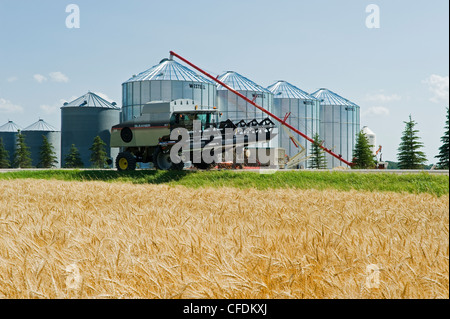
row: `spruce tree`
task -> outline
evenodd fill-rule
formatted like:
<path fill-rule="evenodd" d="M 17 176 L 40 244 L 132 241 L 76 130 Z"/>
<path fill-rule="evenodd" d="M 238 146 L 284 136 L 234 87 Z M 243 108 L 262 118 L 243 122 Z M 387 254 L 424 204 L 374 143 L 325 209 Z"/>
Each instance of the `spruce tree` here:
<path fill-rule="evenodd" d="M 84 164 L 81 158 L 79 151 L 74 144 L 72 144 L 68 155 L 67 154 L 64 160 L 65 164 L 64 163 L 64 168 L 83 168 Z"/>
<path fill-rule="evenodd" d="M 317 132 L 313 137 L 314 143 L 312 143 L 311 148 L 311 156 L 309 162 L 309 168 L 314 169 L 326 169 L 327 167 L 327 162 L 325 153 L 321 147 L 320 146 L 323 142 L 320 138 L 319 134 Z"/>
<path fill-rule="evenodd" d="M 368 138 L 365 133 L 361 130 L 358 134 L 356 138 L 355 148 L 353 152 L 353 158 L 352 163 L 354 164 L 353 169 L 373 169 L 376 165 L 374 157 L 371 148 L 374 145 L 370 145 Z"/>
<path fill-rule="evenodd" d="M 424 165 L 427 160 L 424 152 L 419 150 L 423 147 L 423 143 L 419 142 L 420 138 L 418 135 L 419 131 L 414 129 L 417 122 L 413 121 L 410 114 L 409 121 L 403 123 L 407 124 L 406 125 L 402 135 L 401 142 L 399 146 L 397 155 L 399 168 L 402 169 L 423 169 Z"/>
<path fill-rule="evenodd" d="M 2 138 L 0 138 L 0 168 L 8 168 L 10 167 L 9 154 L 7 150 L 5 149 Z"/>
<path fill-rule="evenodd" d="M 57 162 L 58 163 L 56 154 L 55 154 L 53 146 L 48 141 L 48 140 L 44 134 L 43 136 L 43 141 L 41 146 L 39 156 L 40 154 L 40 160 L 38 164 L 39 169 L 40 168 L 49 168 L 56 167 Z"/>
<path fill-rule="evenodd" d="M 31 168 L 32 166 L 32 161 L 30 157 L 31 154 L 28 147 L 25 142 L 25 136 L 19 131 L 17 139 L 17 145 L 16 150 L 14 154 L 13 167 L 18 168 Z"/>
<path fill-rule="evenodd" d="M 444 135 L 441 138 L 441 142 L 443 143 L 439 149 L 439 155 L 435 156 L 435 157 L 439 159 L 437 166 L 440 169 L 449 169 L 449 109 L 447 106 L 447 111 L 445 131 Z"/>
<path fill-rule="evenodd" d="M 90 160 L 92 164 L 92 167 L 97 168 L 104 168 L 108 166 L 107 163 L 107 154 L 105 149 L 106 145 L 103 141 L 99 136 L 96 136 L 90 149 L 88 150 L 91 150 L 91 156 Z"/>

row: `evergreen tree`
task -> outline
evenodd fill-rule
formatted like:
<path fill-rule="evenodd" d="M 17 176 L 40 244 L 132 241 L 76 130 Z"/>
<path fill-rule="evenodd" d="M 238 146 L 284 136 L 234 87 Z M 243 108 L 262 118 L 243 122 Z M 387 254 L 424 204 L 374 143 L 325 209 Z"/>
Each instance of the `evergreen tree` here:
<path fill-rule="evenodd" d="M 64 160 L 65 164 L 64 163 L 64 168 L 83 168 L 84 164 L 81 158 L 79 151 L 74 144 L 72 144 L 69 153 L 65 158 Z"/>
<path fill-rule="evenodd" d="M 399 146 L 397 156 L 399 164 L 399 169 L 422 169 L 427 160 L 424 152 L 419 149 L 423 147 L 423 143 L 419 142 L 420 138 L 417 134 L 419 131 L 414 129 L 417 122 L 413 121 L 410 114 L 408 122 L 404 122 L 406 125 L 405 129 L 402 135 L 401 142 Z"/>
<path fill-rule="evenodd" d="M 313 169 L 326 169 L 327 167 L 327 162 L 325 153 L 323 150 L 320 146 L 323 142 L 320 138 L 319 134 L 317 132 L 313 137 L 314 143 L 312 143 L 311 148 L 311 156 L 309 162 L 309 167 Z"/>
<path fill-rule="evenodd" d="M 370 145 L 368 138 L 365 133 L 361 130 L 356 137 L 356 141 L 355 148 L 353 152 L 353 158 L 352 163 L 356 165 L 351 167 L 354 169 L 373 169 L 376 165 L 374 157 L 371 148 L 374 145 Z"/>
<path fill-rule="evenodd" d="M 96 136 L 90 149 L 88 150 L 91 150 L 91 156 L 90 160 L 92 164 L 92 167 L 97 168 L 104 168 L 108 166 L 107 163 L 107 154 L 105 149 L 106 145 L 99 136 Z"/>
<path fill-rule="evenodd" d="M 13 167 L 18 168 L 31 168 L 32 164 L 32 161 L 30 157 L 31 154 L 28 147 L 25 142 L 25 137 L 19 130 L 19 133 L 17 139 L 17 145 L 16 150 L 14 154 Z"/>
<path fill-rule="evenodd" d="M 434 156 L 439 159 L 439 163 L 438 161 L 437 166 L 439 169 L 449 169 L 449 109 L 447 106 L 447 115 L 445 125 L 446 123 L 445 130 L 446 130 L 443 136 L 441 137 L 442 145 L 439 149 L 439 154 L 440 155 Z"/>
<path fill-rule="evenodd" d="M 5 149 L 2 138 L 0 138 L 0 168 L 8 168 L 10 167 L 9 154 L 7 150 Z"/>
<path fill-rule="evenodd" d="M 53 146 L 48 141 L 48 140 L 44 134 L 43 136 L 43 140 L 42 144 L 40 148 L 40 160 L 38 164 L 39 169 L 40 168 L 49 168 L 56 167 L 57 162 L 58 163 L 56 154 L 55 154 Z"/>

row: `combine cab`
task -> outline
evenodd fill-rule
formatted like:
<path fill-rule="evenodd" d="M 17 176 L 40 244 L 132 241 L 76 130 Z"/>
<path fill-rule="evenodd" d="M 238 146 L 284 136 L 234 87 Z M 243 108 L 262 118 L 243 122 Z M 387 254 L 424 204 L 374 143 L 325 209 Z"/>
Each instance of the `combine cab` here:
<path fill-rule="evenodd" d="M 225 158 L 225 152 L 229 151 L 233 152 L 233 162 L 237 162 L 237 148 L 244 148 L 251 144 L 256 142 L 248 137 L 246 130 L 250 129 L 264 134 L 258 134 L 258 142 L 267 141 L 274 137 L 274 123 L 268 118 L 260 122 L 253 120 L 248 123 L 242 120 L 237 123 L 228 120 L 219 122 L 219 111 L 214 108 L 206 108 L 196 105 L 193 100 L 185 99 L 180 99 L 169 102 L 149 102 L 143 108 L 141 116 L 131 121 L 128 121 L 112 127 L 111 134 L 111 147 L 118 147 L 122 149 L 116 159 L 116 166 L 119 171 L 135 169 L 138 162 L 145 163 L 153 163 L 155 168 L 163 170 L 175 169 L 179 170 L 183 169 L 186 157 L 193 160 L 198 153 L 202 154 L 206 150 L 220 150 L 221 158 Z M 171 140 L 171 132 L 180 128 L 184 129 L 189 135 L 185 141 L 186 149 L 177 153 L 180 161 L 172 161 L 171 150 L 181 139 Z M 193 165 L 200 169 L 208 169 L 219 163 L 204 161 L 202 157 L 199 161 L 194 160 Z M 220 136 L 220 139 L 213 139 L 211 135 Z M 226 134 L 231 130 L 232 134 Z"/>

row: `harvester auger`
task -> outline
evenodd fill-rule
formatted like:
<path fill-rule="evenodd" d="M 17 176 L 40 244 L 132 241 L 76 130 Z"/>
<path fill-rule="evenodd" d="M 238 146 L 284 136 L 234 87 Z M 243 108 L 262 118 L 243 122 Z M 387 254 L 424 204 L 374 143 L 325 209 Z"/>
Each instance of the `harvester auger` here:
<path fill-rule="evenodd" d="M 351 166 L 355 165 L 341 157 L 343 156 L 334 152 L 320 144 L 317 144 L 314 140 L 298 130 L 289 124 L 284 120 L 281 119 L 257 104 L 253 101 L 249 99 L 245 96 L 233 89 L 215 77 L 206 72 L 189 61 L 172 51 L 170 51 L 170 58 L 176 57 L 182 61 L 203 74 L 214 81 L 237 95 L 241 98 L 266 114 L 270 117 L 301 136 L 311 143 L 316 144 L 322 149 L 329 154 L 336 158 L 340 161 L 351 167 Z"/>

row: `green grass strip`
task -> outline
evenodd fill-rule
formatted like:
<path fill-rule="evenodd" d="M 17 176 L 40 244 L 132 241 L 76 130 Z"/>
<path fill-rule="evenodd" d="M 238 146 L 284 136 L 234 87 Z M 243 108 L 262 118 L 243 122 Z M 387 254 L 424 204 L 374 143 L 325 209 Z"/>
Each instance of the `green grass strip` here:
<path fill-rule="evenodd" d="M 324 189 L 333 189 L 345 191 L 353 190 L 370 191 L 380 191 L 416 193 L 428 193 L 440 196 L 449 195 L 449 176 L 443 175 L 434 175 L 426 173 L 415 174 L 367 173 L 322 171 L 318 172 L 310 171 L 278 171 L 273 174 L 261 174 L 257 172 L 233 171 L 224 170 L 218 171 L 168 171 L 142 170 L 126 172 L 120 172 L 113 170 L 51 170 L 29 171 L 25 170 L 0 173 L 0 180 L 21 179 L 28 178 L 37 179 L 73 181 L 89 181 L 128 182 L 138 184 L 155 184 L 180 185 L 191 188 L 210 187 L 234 187 L 242 189 L 253 188 L 261 190 L 285 188 L 326 190 Z"/>

